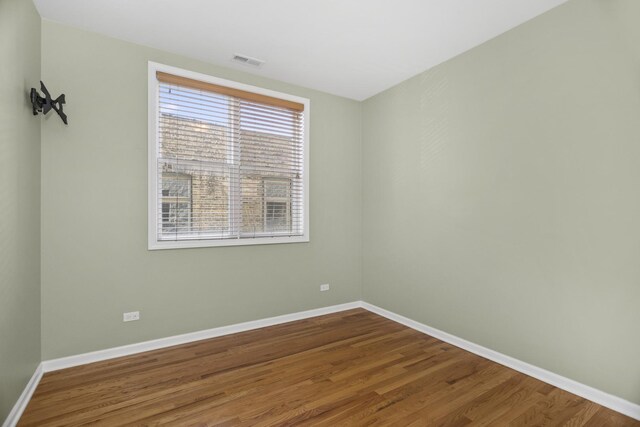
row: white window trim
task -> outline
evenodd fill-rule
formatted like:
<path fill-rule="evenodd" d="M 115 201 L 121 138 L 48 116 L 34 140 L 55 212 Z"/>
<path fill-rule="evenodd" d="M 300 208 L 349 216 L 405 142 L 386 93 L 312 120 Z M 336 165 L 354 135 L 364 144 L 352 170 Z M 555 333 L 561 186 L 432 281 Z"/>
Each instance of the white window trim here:
<path fill-rule="evenodd" d="M 310 103 L 308 99 L 236 82 L 149 61 L 148 66 L 148 250 L 186 248 L 255 245 L 309 242 L 309 151 Z M 158 216 L 158 203 L 157 160 L 158 116 L 157 112 L 159 97 L 159 85 L 156 75 L 157 71 L 215 84 L 304 104 L 303 165 L 304 169 L 303 184 L 303 234 L 299 236 L 288 236 L 284 237 L 276 236 L 246 238 L 187 240 L 159 240 L 157 220 Z"/>

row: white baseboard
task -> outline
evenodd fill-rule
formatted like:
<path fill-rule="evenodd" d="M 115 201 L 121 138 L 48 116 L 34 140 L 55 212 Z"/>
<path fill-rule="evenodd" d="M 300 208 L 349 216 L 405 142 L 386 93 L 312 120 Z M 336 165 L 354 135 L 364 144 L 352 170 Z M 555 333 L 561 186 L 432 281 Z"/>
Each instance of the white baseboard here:
<path fill-rule="evenodd" d="M 362 301 L 362 308 L 448 343 L 513 369 L 564 390 L 577 395 L 640 421 L 640 405 L 634 403 L 562 376 L 511 357 L 434 328 L 384 309 Z"/>
<path fill-rule="evenodd" d="M 43 368 L 42 363 L 40 363 L 17 401 L 10 412 L 1 427 L 15 427 L 23 413 L 43 375 Z"/>
<path fill-rule="evenodd" d="M 361 307 L 361 301 L 347 303 L 300 312 L 220 327 L 138 343 L 55 359 L 42 362 L 44 373 L 86 364 L 168 347 L 222 336 L 280 324 L 347 310 Z"/>
<path fill-rule="evenodd" d="M 12 427 L 16 425 L 44 372 L 48 372 L 163 348 L 280 324 L 357 308 L 363 308 L 386 318 L 503 365 L 575 394 L 640 421 L 640 405 L 628 401 L 554 373 L 487 348 L 389 311 L 362 301 L 348 303 L 300 312 L 185 334 L 108 349 L 41 362 L 39 366 L 2 427 Z"/>

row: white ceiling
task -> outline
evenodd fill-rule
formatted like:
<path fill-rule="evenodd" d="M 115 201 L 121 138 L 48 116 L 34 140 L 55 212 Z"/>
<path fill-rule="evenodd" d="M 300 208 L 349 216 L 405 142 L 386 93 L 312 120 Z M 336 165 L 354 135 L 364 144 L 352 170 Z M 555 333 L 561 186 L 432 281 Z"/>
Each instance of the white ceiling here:
<path fill-rule="evenodd" d="M 34 0 L 42 17 L 102 34 L 232 68 L 358 100 L 365 99 L 488 40 L 566 1 L 562 0 Z M 258 69 L 231 62 L 231 58 L 236 52 L 268 61 Z"/>

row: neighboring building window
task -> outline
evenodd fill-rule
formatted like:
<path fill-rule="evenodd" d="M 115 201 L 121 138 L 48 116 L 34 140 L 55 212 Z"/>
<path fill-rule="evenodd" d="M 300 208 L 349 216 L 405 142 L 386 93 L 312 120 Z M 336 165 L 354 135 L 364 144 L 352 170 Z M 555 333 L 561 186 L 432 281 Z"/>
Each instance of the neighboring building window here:
<path fill-rule="evenodd" d="M 149 249 L 250 244 L 308 242 L 308 100 L 156 64 L 150 63 L 149 194 Z"/>
<path fill-rule="evenodd" d="M 162 192 L 161 196 L 162 216 L 162 233 L 164 234 L 177 233 L 175 234 L 187 233 L 191 228 L 191 210 L 192 206 L 191 193 L 191 178 L 189 175 L 164 172 L 162 175 Z"/>
<path fill-rule="evenodd" d="M 290 229 L 292 224 L 291 217 L 291 180 L 263 180 L 264 196 L 264 229 L 267 231 L 272 231 L 276 232 Z"/>

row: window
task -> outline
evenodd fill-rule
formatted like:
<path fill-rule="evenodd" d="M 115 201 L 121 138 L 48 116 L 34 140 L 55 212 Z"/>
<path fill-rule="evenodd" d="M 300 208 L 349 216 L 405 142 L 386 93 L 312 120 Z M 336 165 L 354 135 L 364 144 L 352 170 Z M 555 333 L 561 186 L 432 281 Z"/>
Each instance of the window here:
<path fill-rule="evenodd" d="M 150 62 L 149 67 L 149 249 L 276 243 L 308 242 L 308 128 L 309 100 L 182 70 Z"/>
<path fill-rule="evenodd" d="M 191 178 L 189 175 L 165 172 L 162 176 L 162 197 L 161 201 L 162 211 L 162 233 L 184 233 L 189 231 L 191 226 L 191 210 L 192 206 L 191 193 Z"/>
<path fill-rule="evenodd" d="M 264 201 L 264 228 L 268 231 L 280 231 L 289 229 L 291 226 L 291 180 L 263 180 L 264 193 L 263 197 Z"/>

